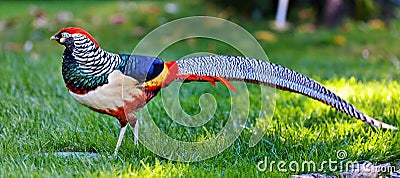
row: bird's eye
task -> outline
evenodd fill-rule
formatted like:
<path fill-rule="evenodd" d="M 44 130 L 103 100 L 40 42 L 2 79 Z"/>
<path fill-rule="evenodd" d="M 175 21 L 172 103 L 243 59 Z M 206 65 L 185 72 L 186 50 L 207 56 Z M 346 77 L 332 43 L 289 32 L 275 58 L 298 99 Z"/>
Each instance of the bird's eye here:
<path fill-rule="evenodd" d="M 63 38 L 67 38 L 71 35 L 68 33 L 61 33 L 61 37 Z"/>

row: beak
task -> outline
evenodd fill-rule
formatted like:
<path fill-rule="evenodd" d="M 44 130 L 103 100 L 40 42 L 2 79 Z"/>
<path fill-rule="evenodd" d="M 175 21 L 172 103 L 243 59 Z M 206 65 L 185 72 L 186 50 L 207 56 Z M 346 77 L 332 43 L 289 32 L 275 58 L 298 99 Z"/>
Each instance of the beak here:
<path fill-rule="evenodd" d="M 64 41 L 67 39 L 65 38 L 60 38 L 55 35 L 54 35 L 50 37 L 50 40 L 59 40 L 57 41 L 61 44 L 65 42 Z"/>
<path fill-rule="evenodd" d="M 55 36 L 52 36 L 51 35 L 50 40 L 56 40 L 59 39 Z"/>
<path fill-rule="evenodd" d="M 54 35 L 55 36 L 51 36 L 50 39 L 51 40 L 57 40 L 58 38 Z"/>

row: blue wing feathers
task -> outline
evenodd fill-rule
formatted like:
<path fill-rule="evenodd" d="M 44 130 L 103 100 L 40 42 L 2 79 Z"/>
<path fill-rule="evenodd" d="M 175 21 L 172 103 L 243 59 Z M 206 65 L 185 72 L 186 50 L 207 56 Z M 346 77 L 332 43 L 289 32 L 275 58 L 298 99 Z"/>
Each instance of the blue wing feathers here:
<path fill-rule="evenodd" d="M 145 82 L 153 79 L 159 75 L 162 71 L 164 68 L 164 63 L 161 59 L 154 57 L 136 55 L 132 55 L 122 54 L 121 57 L 125 62 L 124 64 L 125 65 L 120 67 L 121 72 L 125 75 L 134 78 L 140 82 Z"/>

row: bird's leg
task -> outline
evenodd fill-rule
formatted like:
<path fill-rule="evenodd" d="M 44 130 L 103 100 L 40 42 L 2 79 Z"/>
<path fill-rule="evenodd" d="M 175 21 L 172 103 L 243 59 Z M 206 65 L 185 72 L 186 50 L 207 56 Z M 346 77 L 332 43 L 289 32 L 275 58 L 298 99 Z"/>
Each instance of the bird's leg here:
<path fill-rule="evenodd" d="M 138 136 L 138 128 L 137 119 L 135 115 L 132 112 L 128 114 L 127 113 L 126 118 L 129 124 L 133 129 L 134 133 L 134 142 L 135 146 L 137 144 Z M 121 144 L 125 133 L 128 126 L 125 119 L 125 122 L 121 122 L 120 125 L 122 126 L 120 132 L 117 143 L 114 153 L 115 158 L 116 157 L 118 152 L 118 150 Z"/>
<path fill-rule="evenodd" d="M 118 149 L 120 146 L 122 142 L 126 129 L 128 125 L 126 125 L 121 128 L 117 143 L 114 153 L 114 156 L 117 156 L 118 150 Z"/>
<path fill-rule="evenodd" d="M 137 145 L 138 141 L 138 130 L 139 124 L 138 124 L 136 116 L 134 114 L 130 113 L 129 115 L 128 113 L 128 120 L 129 124 L 133 130 L 134 134 L 134 144 Z"/>
<path fill-rule="evenodd" d="M 137 145 L 138 141 L 138 130 L 139 124 L 137 121 L 133 128 L 134 136 L 134 144 Z"/>

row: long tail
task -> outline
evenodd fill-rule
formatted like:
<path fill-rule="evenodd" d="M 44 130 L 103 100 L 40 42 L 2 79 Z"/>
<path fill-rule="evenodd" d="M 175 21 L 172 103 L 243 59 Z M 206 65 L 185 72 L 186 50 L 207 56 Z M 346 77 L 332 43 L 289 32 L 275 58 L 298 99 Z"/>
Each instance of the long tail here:
<path fill-rule="evenodd" d="M 234 56 L 201 56 L 195 57 L 186 58 L 176 61 L 166 63 L 171 75 L 169 75 L 166 81 L 167 84 L 176 79 L 188 81 L 194 81 L 198 80 L 211 82 L 213 85 L 217 81 L 221 82 L 234 90 L 234 88 L 229 82 L 229 80 L 238 81 L 242 81 L 267 85 L 279 89 L 299 93 L 322 102 L 350 116 L 358 119 L 375 127 L 397 130 L 397 128 L 391 125 L 379 121 L 362 113 L 351 104 L 341 98 L 321 84 L 310 78 L 295 71 L 279 65 L 265 61 L 249 58 Z"/>

